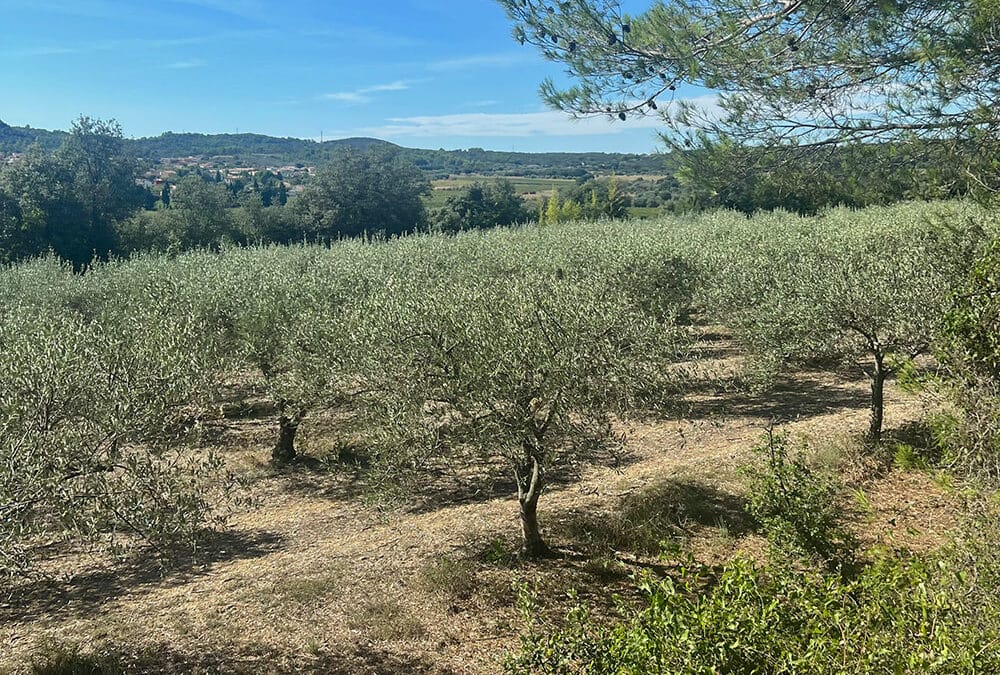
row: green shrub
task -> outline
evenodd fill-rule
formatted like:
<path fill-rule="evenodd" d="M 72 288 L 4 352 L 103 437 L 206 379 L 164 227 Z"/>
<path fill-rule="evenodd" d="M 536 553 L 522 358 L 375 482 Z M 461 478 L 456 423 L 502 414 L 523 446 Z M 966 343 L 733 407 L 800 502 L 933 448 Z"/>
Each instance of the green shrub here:
<path fill-rule="evenodd" d="M 747 511 L 757 522 L 773 546 L 779 551 L 815 557 L 832 566 L 838 566 L 849 559 L 855 546 L 854 538 L 841 522 L 838 500 L 841 484 L 831 475 L 823 474 L 811 468 L 806 462 L 801 451 L 794 456 L 789 456 L 789 439 L 787 434 L 776 434 L 769 428 L 763 440 L 753 451 L 759 461 L 743 470 L 750 480 L 747 498 Z"/>
<path fill-rule="evenodd" d="M 523 639 L 522 650 L 507 661 L 508 672 L 577 673 L 706 673 L 774 674 L 793 673 L 947 673 L 998 672 L 1000 661 L 994 647 L 998 617 L 995 603 L 972 617 L 952 585 L 963 577 L 943 561 L 935 565 L 923 560 L 882 556 L 851 580 L 830 572 L 806 572 L 783 563 L 760 569 L 744 558 L 732 561 L 717 574 L 705 566 L 682 570 L 677 580 L 648 578 L 641 583 L 649 601 L 640 611 L 626 612 L 619 623 L 605 627 L 594 621 L 584 605 L 571 608 L 565 625 L 557 631 L 536 621 Z"/>

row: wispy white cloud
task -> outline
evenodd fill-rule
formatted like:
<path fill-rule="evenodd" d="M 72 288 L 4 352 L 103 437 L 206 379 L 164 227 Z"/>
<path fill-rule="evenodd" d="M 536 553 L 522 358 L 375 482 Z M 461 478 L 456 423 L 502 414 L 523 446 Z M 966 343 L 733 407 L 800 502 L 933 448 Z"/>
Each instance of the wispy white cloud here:
<path fill-rule="evenodd" d="M 324 94 L 319 97 L 321 100 L 345 102 L 350 103 L 368 103 L 373 99 L 372 95 L 385 92 L 396 92 L 410 89 L 413 82 L 411 81 L 398 80 L 393 82 L 368 86 L 351 91 L 336 92 Z"/>
<path fill-rule="evenodd" d="M 224 31 L 206 35 L 170 38 L 133 38 L 95 41 L 66 45 L 43 45 L 23 48 L 0 54 L 22 57 L 74 55 L 113 51 L 136 51 L 174 48 L 244 39 L 258 39 L 270 34 L 270 31 L 252 30 L 250 31 Z"/>
<path fill-rule="evenodd" d="M 485 100 L 471 101 L 464 104 L 464 107 L 471 108 L 483 108 L 492 107 L 498 105 L 501 101 L 490 99 Z"/>
<path fill-rule="evenodd" d="M 614 134 L 635 129 L 654 129 L 663 127 L 663 120 L 656 116 L 638 117 L 624 122 L 606 117 L 573 118 L 559 111 L 545 111 L 529 113 L 475 113 L 389 118 L 384 125 L 362 129 L 363 134 L 379 137 L 518 137 L 545 136 L 581 136 Z"/>
<path fill-rule="evenodd" d="M 182 70 L 202 68 L 208 66 L 205 61 L 198 59 L 191 60 L 179 61 L 167 64 L 162 67 L 172 70 Z"/>
<path fill-rule="evenodd" d="M 514 67 L 535 61 L 538 57 L 526 51 L 511 52 L 471 55 L 449 59 L 435 61 L 427 64 L 428 69 L 434 71 L 451 71 L 482 68 L 507 68 Z"/>

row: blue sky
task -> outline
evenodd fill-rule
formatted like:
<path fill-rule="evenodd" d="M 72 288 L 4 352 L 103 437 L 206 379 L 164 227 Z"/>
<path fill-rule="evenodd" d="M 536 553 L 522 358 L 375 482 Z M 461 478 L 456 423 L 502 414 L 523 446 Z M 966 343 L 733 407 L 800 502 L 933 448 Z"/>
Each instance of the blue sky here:
<path fill-rule="evenodd" d="M 303 138 L 373 136 L 411 147 L 455 149 L 473 147 L 501 150 L 654 152 L 659 149 L 655 119 L 614 122 L 602 120 L 575 121 L 545 108 L 536 91 L 545 76 L 561 77 L 561 65 L 544 61 L 533 48 L 518 46 L 510 36 L 510 25 L 498 4 L 490 0 L 302 0 L 286 3 L 243 0 L 0 0 L 4 26 L 0 48 L 0 118 L 9 124 L 65 130 L 78 114 L 117 119 L 129 137 L 156 135 L 165 131 L 219 133 L 250 132 Z"/>

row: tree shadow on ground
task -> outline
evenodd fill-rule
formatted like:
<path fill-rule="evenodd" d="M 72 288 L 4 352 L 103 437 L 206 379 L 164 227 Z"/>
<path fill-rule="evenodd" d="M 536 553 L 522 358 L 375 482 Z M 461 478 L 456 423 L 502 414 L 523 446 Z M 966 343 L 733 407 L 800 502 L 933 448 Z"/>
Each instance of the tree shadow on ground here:
<path fill-rule="evenodd" d="M 666 479 L 624 496 L 616 507 L 607 510 L 593 511 L 568 510 L 548 517 L 550 536 L 559 540 L 567 540 L 590 555 L 624 553 L 645 556 L 657 556 L 670 541 L 689 536 L 705 528 L 714 528 L 736 538 L 753 530 L 753 520 L 745 513 L 745 498 L 700 481 L 687 479 Z"/>
<path fill-rule="evenodd" d="M 418 489 L 413 490 L 406 511 L 415 514 L 426 513 L 442 508 L 476 504 L 501 499 L 514 499 L 517 494 L 517 486 L 509 463 L 504 458 L 486 458 L 476 456 L 430 467 L 420 474 Z M 579 483 L 586 471 L 596 466 L 607 466 L 620 471 L 639 459 L 635 454 L 627 452 L 610 452 L 604 448 L 564 454 L 564 460 L 547 467 L 545 477 L 545 490 L 561 489 Z"/>
<path fill-rule="evenodd" d="M 567 508 L 541 512 L 539 516 L 544 536 L 553 549 L 553 556 L 537 561 L 522 559 L 518 553 L 518 542 L 499 536 L 470 538 L 462 547 L 464 557 L 492 569 L 512 569 L 539 564 L 548 570 L 561 569 L 555 576 L 569 578 L 570 587 L 583 591 L 591 584 L 596 589 L 603 588 L 603 584 L 623 583 L 621 590 L 633 587 L 627 583 L 631 573 L 641 568 L 663 577 L 677 570 L 677 564 L 662 561 L 662 554 L 680 550 L 676 543 L 686 538 L 711 532 L 730 542 L 753 531 L 754 523 L 745 510 L 745 498 L 697 480 L 674 478 L 657 482 L 643 489 L 623 496 L 616 505 L 595 510 Z"/>
<path fill-rule="evenodd" d="M 393 504 L 403 503 L 403 512 L 411 514 L 429 513 L 444 508 L 482 503 L 516 497 L 517 487 L 508 461 L 500 456 L 487 457 L 474 452 L 430 459 L 417 468 L 400 470 L 383 476 L 374 472 L 367 448 L 359 444 L 334 444 L 332 452 L 324 460 L 302 456 L 287 465 L 272 468 L 273 477 L 280 480 L 280 490 L 292 495 L 323 498 L 341 502 L 367 497 Z M 595 448 L 567 454 L 568 459 L 548 467 L 545 479 L 547 489 L 556 489 L 577 483 L 588 468 L 604 465 L 618 469 L 626 467 L 638 458 L 625 451 Z"/>
<path fill-rule="evenodd" d="M 684 400 L 685 410 L 682 415 L 690 419 L 703 419 L 723 417 L 753 417 L 784 422 L 820 416 L 842 411 L 868 409 L 869 403 L 866 390 L 860 389 L 856 381 L 833 380 L 828 372 L 803 371 L 779 378 L 771 387 L 761 393 L 749 393 L 734 383 L 721 382 L 715 386 L 709 384 L 691 388 Z"/>
<path fill-rule="evenodd" d="M 241 532 L 224 532 L 204 534 L 196 552 L 175 553 L 166 559 L 161 553 L 147 549 L 118 564 L 77 574 L 69 581 L 44 578 L 27 580 L 16 585 L 0 608 L 0 622 L 30 620 L 44 616 L 82 617 L 99 612 L 102 605 L 121 596 L 141 594 L 159 588 L 184 585 L 194 579 L 211 574 L 218 563 L 262 557 L 281 549 L 285 541 L 283 537 L 267 531 Z"/>
<path fill-rule="evenodd" d="M 298 496 L 327 499 L 333 501 L 350 501 L 363 496 L 370 491 L 368 473 L 371 468 L 371 459 L 367 448 L 360 444 L 334 439 L 327 444 L 322 457 L 301 454 L 291 461 L 280 465 L 269 464 L 269 477 L 278 481 L 283 492 Z"/>
<path fill-rule="evenodd" d="M 41 647 L 35 657 L 33 672 L 37 675 L 66 675 L 84 673 L 91 675 L 113 675 L 157 673 L 174 674 L 198 672 L 229 675 L 319 673 L 335 675 L 394 675 L 400 673 L 413 673 L 417 675 L 448 675 L 454 672 L 436 665 L 423 655 L 398 655 L 385 650 L 355 646 L 338 649 L 318 645 L 307 653 L 297 653 L 268 645 L 249 643 L 226 645 L 200 645 L 197 652 L 182 652 L 173 645 L 165 643 L 154 647 L 116 644 L 99 645 L 96 649 L 85 651 L 71 642 Z"/>
<path fill-rule="evenodd" d="M 616 615 L 620 603 L 644 603 L 646 595 L 635 581 L 636 572 L 649 573 L 658 578 L 675 578 L 691 565 L 685 540 L 696 537 L 708 548 L 709 558 L 698 560 L 707 574 L 722 568 L 710 549 L 725 549 L 729 554 L 740 538 L 754 531 L 754 521 L 746 514 L 744 497 L 701 481 L 685 478 L 673 478 L 660 481 L 622 497 L 617 504 L 596 510 L 567 507 L 539 514 L 544 537 L 552 548 L 552 555 L 539 559 L 523 559 L 518 552 L 519 541 L 509 532 L 505 535 L 480 534 L 467 539 L 461 547 L 460 557 L 470 561 L 488 574 L 479 578 L 499 578 L 507 582 L 498 584 L 496 593 L 506 594 L 506 605 L 513 605 L 518 597 L 509 587 L 527 577 L 535 579 L 531 592 L 541 598 L 546 606 L 569 608 L 567 597 L 584 599 L 590 607 L 607 616 Z"/>

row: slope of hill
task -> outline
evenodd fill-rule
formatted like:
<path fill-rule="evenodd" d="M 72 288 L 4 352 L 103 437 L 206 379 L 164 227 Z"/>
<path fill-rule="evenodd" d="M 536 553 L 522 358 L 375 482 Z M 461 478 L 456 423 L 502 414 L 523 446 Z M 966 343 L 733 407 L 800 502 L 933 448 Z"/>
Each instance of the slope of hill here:
<path fill-rule="evenodd" d="M 132 150 L 139 157 L 153 162 L 166 158 L 197 156 L 226 158 L 224 163 L 234 166 L 254 166 L 295 164 L 312 165 L 321 164 L 346 148 L 367 149 L 377 145 L 397 149 L 402 155 L 432 177 L 458 173 L 552 177 L 578 177 L 587 173 L 660 174 L 667 173 L 666 156 L 612 153 L 531 153 L 490 151 L 477 148 L 463 150 L 435 150 L 406 148 L 375 138 L 350 138 L 321 142 L 296 138 L 280 138 L 257 134 L 208 134 L 167 132 L 158 136 L 131 140 Z M 57 147 L 66 136 L 65 132 L 40 130 L 27 127 L 13 127 L 0 122 L 0 153 L 22 152 L 35 141 L 49 149 Z"/>
<path fill-rule="evenodd" d="M 63 132 L 56 132 L 26 127 L 12 127 L 0 120 L 0 153 L 24 152 L 29 147 L 36 142 L 48 149 L 53 149 L 59 146 L 67 134 Z"/>

